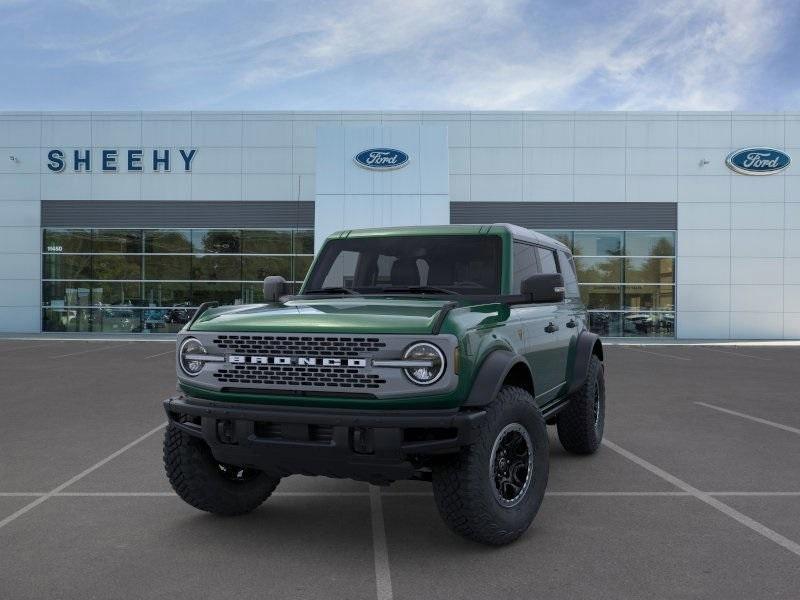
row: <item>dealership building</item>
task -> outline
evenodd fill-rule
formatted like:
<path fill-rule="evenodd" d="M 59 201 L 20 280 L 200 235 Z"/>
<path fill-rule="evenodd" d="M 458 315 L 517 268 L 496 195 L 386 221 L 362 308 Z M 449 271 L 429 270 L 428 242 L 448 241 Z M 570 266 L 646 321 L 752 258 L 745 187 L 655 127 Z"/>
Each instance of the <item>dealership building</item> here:
<path fill-rule="evenodd" d="M 800 113 L 660 112 L 430 112 L 0 112 L 0 332 L 164 333 L 178 330 L 201 302 L 215 300 L 229 304 L 260 302 L 262 278 L 273 273 L 300 283 L 316 250 L 327 235 L 339 229 L 426 224 L 509 222 L 547 233 L 572 247 L 592 328 L 605 337 L 704 339 L 800 339 L 800 166 L 790 162 L 800 151 Z M 388 158 L 386 164 L 370 164 L 370 150 Z"/>

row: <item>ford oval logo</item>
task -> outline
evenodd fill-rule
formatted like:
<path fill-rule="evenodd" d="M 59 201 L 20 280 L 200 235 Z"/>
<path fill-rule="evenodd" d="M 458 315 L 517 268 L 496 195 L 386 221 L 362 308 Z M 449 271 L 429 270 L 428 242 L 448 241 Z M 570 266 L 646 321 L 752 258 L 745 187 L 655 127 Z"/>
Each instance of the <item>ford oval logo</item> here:
<path fill-rule="evenodd" d="M 409 160 L 408 154 L 400 150 L 389 148 L 371 148 L 360 152 L 354 156 L 354 161 L 360 166 L 364 168 L 376 170 L 389 170 L 403 167 Z"/>
<path fill-rule="evenodd" d="M 789 156 L 783 152 L 772 148 L 745 148 L 733 152 L 727 156 L 726 163 L 729 168 L 739 173 L 750 175 L 767 175 L 779 172 L 787 168 L 790 164 L 791 160 Z"/>

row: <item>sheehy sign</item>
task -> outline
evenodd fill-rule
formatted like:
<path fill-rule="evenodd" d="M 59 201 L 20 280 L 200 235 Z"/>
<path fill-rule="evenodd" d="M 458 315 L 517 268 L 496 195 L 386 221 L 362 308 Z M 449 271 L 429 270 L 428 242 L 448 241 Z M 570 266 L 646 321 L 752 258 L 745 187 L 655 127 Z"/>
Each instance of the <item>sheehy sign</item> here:
<path fill-rule="evenodd" d="M 145 151 L 141 149 L 129 149 L 125 150 L 111 149 L 78 149 L 67 151 L 57 148 L 48 150 L 47 157 L 47 167 L 51 172 L 58 173 L 68 170 L 75 173 L 96 171 L 110 173 L 122 171 L 127 172 L 169 172 L 173 171 L 186 172 L 191 171 L 191 166 L 197 152 L 197 148 L 163 149 L 156 149 Z"/>

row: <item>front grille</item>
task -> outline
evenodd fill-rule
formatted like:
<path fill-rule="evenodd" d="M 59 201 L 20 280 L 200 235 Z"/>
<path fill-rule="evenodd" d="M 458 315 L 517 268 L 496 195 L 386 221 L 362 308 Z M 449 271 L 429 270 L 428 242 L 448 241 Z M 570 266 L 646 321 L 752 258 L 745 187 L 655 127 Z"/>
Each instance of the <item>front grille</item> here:
<path fill-rule="evenodd" d="M 355 388 L 360 389 L 369 388 L 374 389 L 387 382 L 377 374 L 361 372 L 357 369 L 342 367 L 321 367 L 287 366 L 252 364 L 237 364 L 218 369 L 213 376 L 221 383 L 234 383 L 243 385 L 282 386 L 291 386 L 311 388 Z"/>
<path fill-rule="evenodd" d="M 282 388 L 334 391 L 338 390 L 363 391 L 379 389 L 386 381 L 383 376 L 367 368 L 347 366 L 323 366 L 320 359 L 331 358 L 341 359 L 356 358 L 369 360 L 382 349 L 386 347 L 386 343 L 375 337 L 307 335 L 294 335 L 222 334 L 215 337 L 212 343 L 224 353 L 248 356 L 318 358 L 317 365 L 242 363 L 228 363 L 219 366 L 212 375 L 218 383 L 235 387 Z"/>
<path fill-rule="evenodd" d="M 219 348 L 232 353 L 295 355 L 325 357 L 355 357 L 376 352 L 387 345 L 378 338 L 364 337 L 320 336 L 245 335 L 219 335 L 212 342 Z"/>

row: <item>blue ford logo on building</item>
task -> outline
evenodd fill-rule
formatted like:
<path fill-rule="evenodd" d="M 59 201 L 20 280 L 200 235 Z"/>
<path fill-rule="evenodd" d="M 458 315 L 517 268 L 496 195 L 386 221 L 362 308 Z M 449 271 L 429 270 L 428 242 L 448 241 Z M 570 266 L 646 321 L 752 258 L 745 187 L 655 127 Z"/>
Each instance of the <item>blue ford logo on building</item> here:
<path fill-rule="evenodd" d="M 361 151 L 354 156 L 354 160 L 358 165 L 368 169 L 379 170 L 387 170 L 401 168 L 408 162 L 409 158 L 408 154 L 400 150 L 389 148 L 372 148 Z"/>
<path fill-rule="evenodd" d="M 783 152 L 772 148 L 746 148 L 735 151 L 728 155 L 726 159 L 726 163 L 729 168 L 739 173 L 750 175 L 767 175 L 779 172 L 787 168 L 790 164 L 791 160 L 789 156 Z"/>

